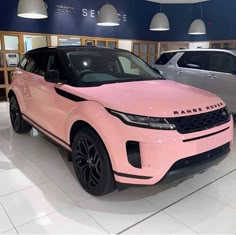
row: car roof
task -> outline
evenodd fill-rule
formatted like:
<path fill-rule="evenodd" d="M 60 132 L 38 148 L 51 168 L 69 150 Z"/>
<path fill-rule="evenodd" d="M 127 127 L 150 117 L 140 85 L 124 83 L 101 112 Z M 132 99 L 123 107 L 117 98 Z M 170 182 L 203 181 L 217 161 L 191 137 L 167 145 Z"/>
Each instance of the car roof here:
<path fill-rule="evenodd" d="M 166 53 L 171 53 L 186 52 L 190 52 L 201 51 L 205 51 L 203 52 L 208 51 L 223 52 L 230 52 L 234 54 L 236 54 L 236 49 L 218 49 L 208 48 L 206 49 L 202 48 L 199 48 L 195 49 L 184 49 L 172 50 L 163 52 L 163 54 Z"/>
<path fill-rule="evenodd" d="M 121 49 L 104 47 L 90 46 L 57 46 L 55 47 L 44 47 L 31 50 L 25 53 L 28 54 L 35 53 L 47 50 L 54 51 L 66 51 L 83 50 L 88 50 L 111 51 L 128 51 L 126 50 Z"/>

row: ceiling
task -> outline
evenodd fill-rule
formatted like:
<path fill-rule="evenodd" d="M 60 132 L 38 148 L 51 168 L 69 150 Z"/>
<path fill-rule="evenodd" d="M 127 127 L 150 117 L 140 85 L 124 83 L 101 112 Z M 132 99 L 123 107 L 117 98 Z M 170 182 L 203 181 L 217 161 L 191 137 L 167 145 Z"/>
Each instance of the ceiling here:
<path fill-rule="evenodd" d="M 145 0 L 148 1 L 164 4 L 189 4 L 202 2 L 206 1 L 210 1 L 208 0 Z"/>

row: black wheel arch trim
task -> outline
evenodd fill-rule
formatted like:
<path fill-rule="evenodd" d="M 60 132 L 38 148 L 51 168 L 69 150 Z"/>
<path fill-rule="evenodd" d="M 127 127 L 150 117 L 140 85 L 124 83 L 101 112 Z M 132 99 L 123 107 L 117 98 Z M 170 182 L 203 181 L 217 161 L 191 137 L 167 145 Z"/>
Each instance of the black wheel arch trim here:
<path fill-rule="evenodd" d="M 65 98 L 75 102 L 82 102 L 87 100 L 83 98 L 75 95 L 63 90 L 56 87 L 55 86 L 55 90 L 57 94 Z"/>

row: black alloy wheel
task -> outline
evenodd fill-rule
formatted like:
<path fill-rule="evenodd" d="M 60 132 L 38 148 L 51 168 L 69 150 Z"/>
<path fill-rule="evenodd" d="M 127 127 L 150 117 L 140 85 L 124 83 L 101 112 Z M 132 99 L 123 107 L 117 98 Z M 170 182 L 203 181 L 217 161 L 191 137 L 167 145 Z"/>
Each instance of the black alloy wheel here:
<path fill-rule="evenodd" d="M 32 127 L 22 118 L 22 116 L 18 102 L 15 96 L 12 96 L 10 99 L 10 118 L 12 126 L 15 131 L 15 132 L 19 133 L 19 134 L 28 132 L 30 131 Z"/>
<path fill-rule="evenodd" d="M 74 140 L 72 148 L 72 159 L 75 171 L 78 178 L 83 188 L 89 193 L 96 196 L 100 196 L 108 193 L 114 190 L 115 187 L 113 174 L 112 173 L 111 166 L 108 155 L 104 146 L 102 142 L 95 132 L 87 128 L 85 128 L 78 132 Z"/>

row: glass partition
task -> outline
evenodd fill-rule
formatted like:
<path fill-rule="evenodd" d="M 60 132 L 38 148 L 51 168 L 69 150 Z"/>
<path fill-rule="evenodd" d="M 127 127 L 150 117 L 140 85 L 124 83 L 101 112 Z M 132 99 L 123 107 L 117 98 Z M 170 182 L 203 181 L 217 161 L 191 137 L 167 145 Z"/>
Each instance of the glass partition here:
<path fill-rule="evenodd" d="M 59 38 L 59 46 L 80 46 L 81 44 L 81 39 L 79 38 L 75 38 L 77 37 L 73 38 L 69 38 L 69 37 L 67 38 Z"/>
<path fill-rule="evenodd" d="M 4 67 L 3 54 L 4 53 L 0 53 L 0 67 Z"/>
<path fill-rule="evenodd" d="M 95 46 L 95 40 L 85 40 L 85 45 L 88 46 Z"/>
<path fill-rule="evenodd" d="M 25 52 L 30 50 L 38 48 L 45 47 L 47 46 L 47 37 L 42 35 L 43 36 L 39 35 L 24 35 L 23 39 L 24 41 L 24 50 Z"/>
<path fill-rule="evenodd" d="M 106 41 L 97 41 L 97 46 L 102 47 L 106 47 Z"/>
<path fill-rule="evenodd" d="M 115 44 L 118 44 L 114 41 L 108 41 L 108 47 L 111 48 L 116 48 L 118 46 Z"/>
<path fill-rule="evenodd" d="M 4 38 L 5 50 L 12 50 L 16 51 L 19 50 L 19 38 L 18 36 L 8 35 L 4 35 Z"/>
<path fill-rule="evenodd" d="M 133 53 L 140 57 L 140 58 L 146 62 L 150 65 L 153 65 L 158 56 L 158 44 L 157 42 L 141 41 L 137 41 L 133 42 Z"/>
<path fill-rule="evenodd" d="M 0 85 L 1 85 L 5 84 L 4 73 L 4 71 L 0 71 Z"/>

